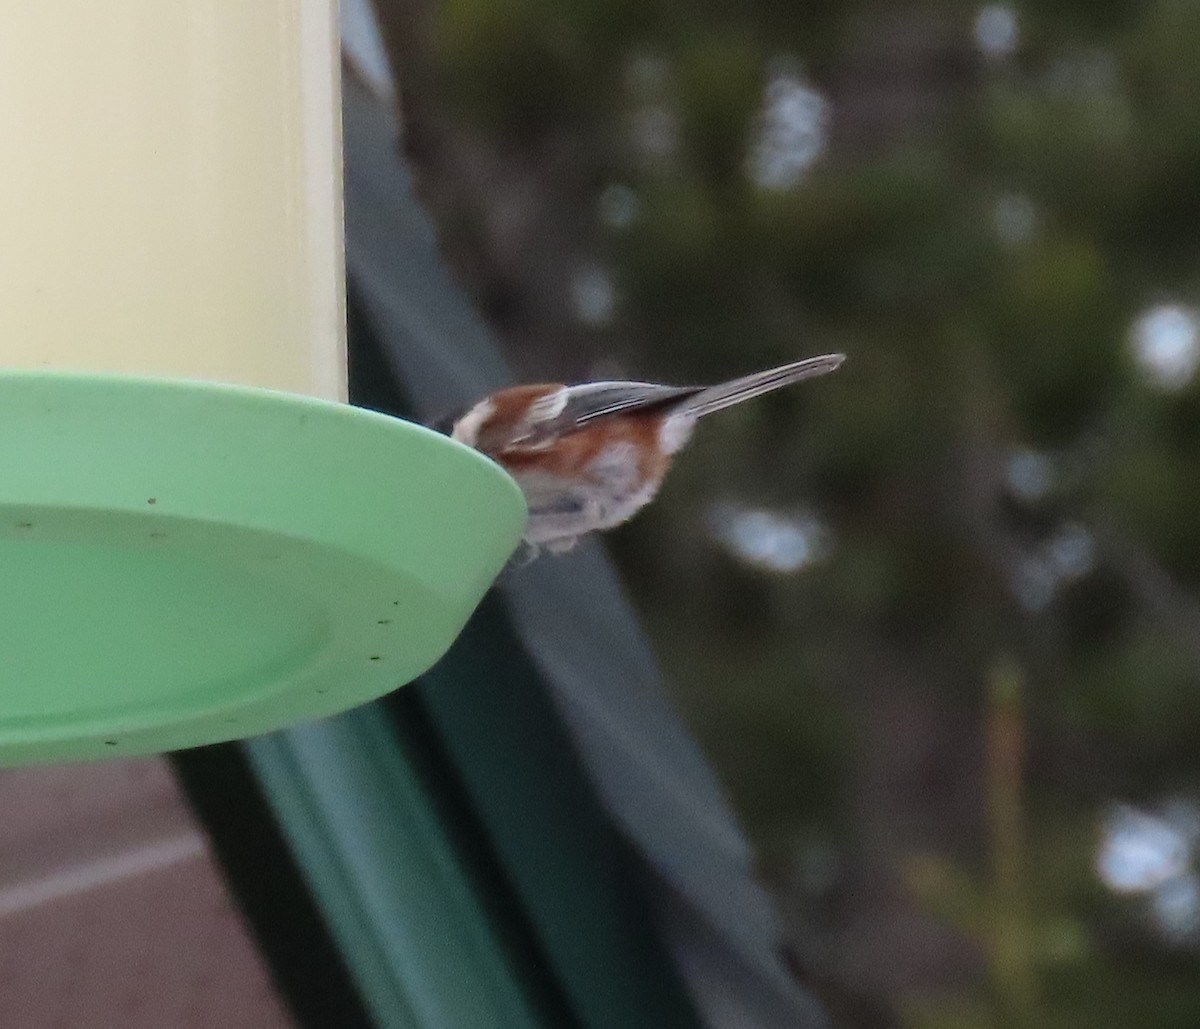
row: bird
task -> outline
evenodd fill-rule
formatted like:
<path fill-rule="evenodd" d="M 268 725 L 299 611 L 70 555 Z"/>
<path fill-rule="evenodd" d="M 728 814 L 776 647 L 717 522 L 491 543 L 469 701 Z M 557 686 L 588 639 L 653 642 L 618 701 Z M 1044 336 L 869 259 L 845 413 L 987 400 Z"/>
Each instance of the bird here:
<path fill-rule="evenodd" d="M 676 386 L 634 381 L 601 381 L 578 384 L 538 383 L 502 388 L 478 401 L 457 418 L 445 420 L 438 426 L 455 440 L 491 458 L 515 480 L 524 495 L 529 513 L 523 536 L 531 560 L 543 548 L 554 555 L 570 551 L 582 537 L 623 524 L 654 499 L 674 459 L 689 440 L 700 418 L 800 381 L 831 373 L 844 363 L 845 354 L 833 353 L 807 358 L 710 386 Z"/>

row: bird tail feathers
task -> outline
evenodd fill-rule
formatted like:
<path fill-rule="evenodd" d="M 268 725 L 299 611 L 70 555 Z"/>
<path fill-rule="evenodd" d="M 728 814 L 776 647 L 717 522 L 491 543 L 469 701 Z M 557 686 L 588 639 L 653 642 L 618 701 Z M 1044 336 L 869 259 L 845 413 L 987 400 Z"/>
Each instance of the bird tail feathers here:
<path fill-rule="evenodd" d="M 684 401 L 675 409 L 677 413 L 689 415 L 698 418 L 732 406 L 803 380 L 830 373 L 838 368 L 846 358 L 844 354 L 829 354 L 806 359 L 738 378 L 700 390 Z"/>

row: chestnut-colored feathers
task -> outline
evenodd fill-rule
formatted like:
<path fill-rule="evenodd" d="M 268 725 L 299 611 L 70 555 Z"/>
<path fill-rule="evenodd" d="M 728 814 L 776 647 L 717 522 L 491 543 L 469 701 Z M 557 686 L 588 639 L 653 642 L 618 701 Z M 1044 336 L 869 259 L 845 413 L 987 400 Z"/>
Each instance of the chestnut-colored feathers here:
<path fill-rule="evenodd" d="M 628 519 L 654 497 L 675 453 L 686 443 L 697 420 L 706 415 L 800 381 L 835 370 L 845 358 L 836 353 L 792 363 L 708 387 L 675 387 L 643 382 L 600 382 L 571 386 L 543 383 L 507 388 L 488 396 L 452 423 L 452 436 L 492 457 L 512 475 L 524 492 L 531 512 L 524 539 L 535 548 L 543 545 L 555 551 L 568 550 L 581 535 L 613 527 Z"/>

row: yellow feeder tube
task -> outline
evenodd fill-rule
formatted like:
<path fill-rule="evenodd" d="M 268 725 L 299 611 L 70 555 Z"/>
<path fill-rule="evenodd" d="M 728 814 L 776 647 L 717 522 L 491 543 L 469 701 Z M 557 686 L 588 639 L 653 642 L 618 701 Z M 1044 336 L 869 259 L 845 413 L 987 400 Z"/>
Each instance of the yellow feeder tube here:
<path fill-rule="evenodd" d="M 338 41 L 334 0 L 3 0 L 0 8 L 0 765 L 147 753 L 259 734 L 365 703 L 418 676 L 444 653 L 520 539 L 526 511 L 517 485 L 483 456 L 426 429 L 347 405 Z"/>
<path fill-rule="evenodd" d="M 0 6 L 0 147 L 5 155 L 0 193 L 0 365 L 146 374 L 268 387 L 334 400 L 346 400 L 344 333 L 338 39 L 334 5 L 327 0 L 11 0 Z"/>

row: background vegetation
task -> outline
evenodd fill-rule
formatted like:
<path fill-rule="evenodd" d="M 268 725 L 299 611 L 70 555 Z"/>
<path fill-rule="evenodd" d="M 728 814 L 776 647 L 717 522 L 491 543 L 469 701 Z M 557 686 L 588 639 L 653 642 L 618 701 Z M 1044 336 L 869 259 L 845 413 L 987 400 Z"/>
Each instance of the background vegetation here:
<path fill-rule="evenodd" d="M 663 656 L 680 703 L 726 780 L 790 925 L 796 965 L 849 1025 L 1116 1027 L 1200 1025 L 1200 882 L 1193 873 L 1200 738 L 1200 320 L 1200 7 L 1188 0 L 1042 0 L 1019 5 L 742 0 L 377 0 L 401 79 L 409 156 L 448 257 L 528 378 L 573 380 L 607 374 L 702 382 L 834 348 L 851 356 L 840 374 L 725 414 L 703 427 L 655 506 L 614 537 L 612 547 Z"/>

